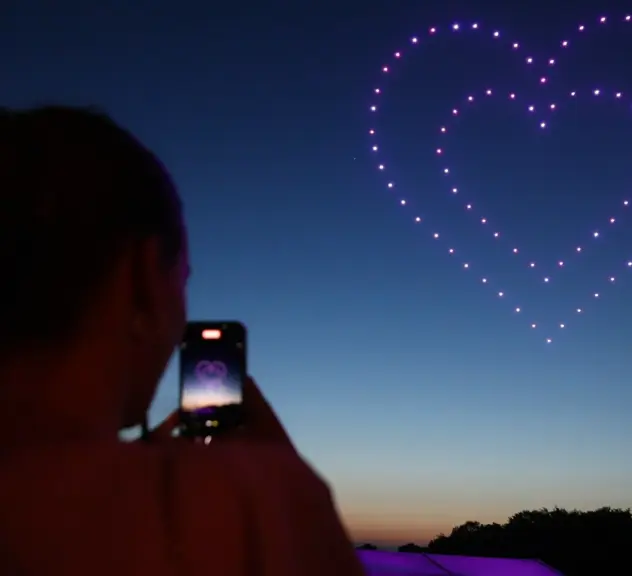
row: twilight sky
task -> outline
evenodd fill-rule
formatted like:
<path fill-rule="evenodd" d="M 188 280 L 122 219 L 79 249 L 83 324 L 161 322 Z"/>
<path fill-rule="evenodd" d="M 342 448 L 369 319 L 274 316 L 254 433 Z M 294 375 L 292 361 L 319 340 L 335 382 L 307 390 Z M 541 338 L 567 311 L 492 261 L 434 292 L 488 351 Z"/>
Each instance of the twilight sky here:
<path fill-rule="evenodd" d="M 632 191 L 629 171 L 632 76 L 622 55 L 632 53 L 632 23 L 625 27 L 623 7 L 576 0 L 551 12 L 540 2 L 518 1 L 519 10 L 489 2 L 427 2 L 402 0 L 226 3 L 110 0 L 106 2 L 23 0 L 10 3 L 0 13 L 0 103 L 17 106 L 56 102 L 99 105 L 129 127 L 163 158 L 178 184 L 186 206 L 194 272 L 190 288 L 191 319 L 240 319 L 250 328 L 250 369 L 305 455 L 332 481 L 346 522 L 357 540 L 380 542 L 423 541 L 466 520 L 499 521 L 524 508 L 630 506 L 632 425 L 629 347 L 632 343 L 632 267 L 632 215 L 622 202 Z M 174 365 L 166 375 L 152 411 L 156 421 L 176 407 L 177 379 Z M 385 83 L 380 67 L 393 64 L 396 49 L 404 53 Z M 427 37 L 432 25 L 444 26 L 434 39 Z M 539 68 L 526 69 L 526 56 L 533 56 Z M 460 33 L 446 31 L 454 21 L 463 24 Z M 522 44 L 517 52 L 510 50 L 514 38 Z M 602 13 L 613 19 L 599 28 Z M 368 108 L 379 102 L 375 120 Z M 421 44 L 410 52 L 414 34 Z M 470 30 L 476 20 L 484 30 Z M 378 130 L 373 143 L 368 129 Z"/>

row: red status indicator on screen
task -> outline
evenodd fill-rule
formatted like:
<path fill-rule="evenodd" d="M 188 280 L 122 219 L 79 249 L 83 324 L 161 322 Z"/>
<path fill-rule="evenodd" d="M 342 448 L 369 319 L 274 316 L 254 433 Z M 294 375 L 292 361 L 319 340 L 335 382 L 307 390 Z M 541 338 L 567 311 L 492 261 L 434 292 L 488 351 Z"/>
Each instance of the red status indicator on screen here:
<path fill-rule="evenodd" d="M 208 340 L 216 340 L 221 338 L 222 334 L 221 330 L 215 329 L 204 329 L 202 332 L 202 338 Z"/>

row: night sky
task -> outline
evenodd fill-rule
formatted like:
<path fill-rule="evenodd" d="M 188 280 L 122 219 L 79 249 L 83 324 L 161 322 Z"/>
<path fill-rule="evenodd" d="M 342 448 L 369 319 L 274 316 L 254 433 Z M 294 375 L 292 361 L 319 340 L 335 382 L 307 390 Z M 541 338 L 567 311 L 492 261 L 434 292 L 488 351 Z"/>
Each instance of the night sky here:
<path fill-rule="evenodd" d="M 249 367 L 307 458 L 332 481 L 346 521 L 357 541 L 421 542 L 466 520 L 499 521 L 524 508 L 630 506 L 632 421 L 629 348 L 632 343 L 632 267 L 632 205 L 630 168 L 632 75 L 623 55 L 632 53 L 632 23 L 624 24 L 625 5 L 572 2 L 553 11 L 541 3 L 519 1 L 517 10 L 503 3 L 394 1 L 244 2 L 219 8 L 202 0 L 89 2 L 22 0 L 3 7 L 0 22 L 0 103 L 17 106 L 56 102 L 99 105 L 140 136 L 168 164 L 185 202 L 194 270 L 189 291 L 191 319 L 239 319 L 249 327 Z M 177 406 L 176 365 L 168 370 L 151 415 L 158 420 Z M 428 36 L 430 26 L 441 27 L 435 37 Z M 383 65 L 394 66 L 385 78 Z"/>

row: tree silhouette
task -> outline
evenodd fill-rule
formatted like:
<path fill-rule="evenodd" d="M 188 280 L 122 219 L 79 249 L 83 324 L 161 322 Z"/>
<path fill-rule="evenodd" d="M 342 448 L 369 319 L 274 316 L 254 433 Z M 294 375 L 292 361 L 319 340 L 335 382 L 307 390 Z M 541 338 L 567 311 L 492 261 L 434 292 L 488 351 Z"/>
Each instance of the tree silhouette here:
<path fill-rule="evenodd" d="M 428 549 L 432 553 L 523 558 L 537 558 L 559 570 L 568 576 L 592 576 L 596 574 L 632 574 L 632 511 L 607 507 L 591 511 L 568 511 L 560 508 L 523 511 L 510 517 L 505 524 L 484 524 L 470 521 L 454 528 L 449 535 L 440 534 L 428 544 Z"/>
<path fill-rule="evenodd" d="M 377 550 L 377 546 L 374 545 L 369 543 L 365 543 L 356 547 L 356 549 L 361 550 Z"/>
<path fill-rule="evenodd" d="M 479 522 L 469 521 L 453 528 L 449 535 L 440 534 L 429 543 L 427 549 L 411 543 L 400 546 L 398 552 L 449 554 L 455 555 L 535 559 L 543 561 L 567 576 L 626 575 L 632 574 L 632 513 L 630 509 L 616 509 L 605 507 L 591 511 L 566 510 L 558 508 L 522 511 L 512 516 L 503 524 L 483 524 Z M 366 543 L 360 549 L 375 550 L 375 546 Z"/>
<path fill-rule="evenodd" d="M 419 553 L 428 552 L 427 548 L 422 547 L 417 545 L 413 543 L 408 543 L 397 548 L 398 552 L 413 553 Z"/>

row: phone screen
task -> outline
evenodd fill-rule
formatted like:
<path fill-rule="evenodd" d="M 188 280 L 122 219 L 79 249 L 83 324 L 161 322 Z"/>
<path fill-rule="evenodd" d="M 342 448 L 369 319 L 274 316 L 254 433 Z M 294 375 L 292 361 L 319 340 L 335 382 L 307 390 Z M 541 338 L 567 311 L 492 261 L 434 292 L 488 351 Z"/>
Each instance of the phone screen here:
<path fill-rule="evenodd" d="M 196 322 L 188 324 L 180 349 L 180 433 L 184 436 L 207 439 L 241 426 L 242 422 L 242 399 L 243 384 L 246 373 L 246 330 L 239 322 Z"/>

